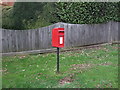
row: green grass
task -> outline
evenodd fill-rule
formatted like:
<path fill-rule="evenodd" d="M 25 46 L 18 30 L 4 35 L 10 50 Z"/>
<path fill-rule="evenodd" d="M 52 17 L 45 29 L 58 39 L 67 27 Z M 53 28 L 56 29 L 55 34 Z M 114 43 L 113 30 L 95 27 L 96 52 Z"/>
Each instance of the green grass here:
<path fill-rule="evenodd" d="M 40 54 L 35 55 L 15 56 L 4 56 L 2 62 L 3 71 L 3 75 L 2 80 L 3 78 L 2 84 L 3 88 L 100 88 L 118 88 L 118 54 L 117 45 L 107 45 L 103 46 L 100 46 L 100 48 L 91 48 L 74 51 L 62 52 L 60 54 L 60 72 L 58 75 L 56 72 L 56 53 Z M 71 77 L 69 76 L 73 74 L 72 78 L 70 78 L 74 80 L 73 81 L 69 83 L 60 84 L 60 80 L 66 77 Z"/>

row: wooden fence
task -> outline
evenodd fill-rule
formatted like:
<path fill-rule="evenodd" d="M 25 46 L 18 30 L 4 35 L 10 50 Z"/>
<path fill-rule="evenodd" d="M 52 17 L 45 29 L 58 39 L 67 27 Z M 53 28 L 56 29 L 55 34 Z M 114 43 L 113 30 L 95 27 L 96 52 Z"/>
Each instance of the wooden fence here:
<path fill-rule="evenodd" d="M 0 35 L 2 32 L 2 37 L 0 39 L 2 39 L 2 53 L 15 52 L 26 51 L 37 50 L 44 49 L 48 49 L 52 48 L 51 43 L 51 33 L 52 29 L 57 27 L 61 27 L 65 28 L 65 47 L 81 46 L 93 44 L 104 43 L 109 43 L 113 41 L 118 41 L 118 26 L 119 22 L 115 22 L 111 21 L 110 22 L 101 24 L 74 24 L 62 23 L 58 23 L 51 25 L 50 26 L 37 29 L 31 30 L 9 30 L 1 29 L 0 31 Z"/>

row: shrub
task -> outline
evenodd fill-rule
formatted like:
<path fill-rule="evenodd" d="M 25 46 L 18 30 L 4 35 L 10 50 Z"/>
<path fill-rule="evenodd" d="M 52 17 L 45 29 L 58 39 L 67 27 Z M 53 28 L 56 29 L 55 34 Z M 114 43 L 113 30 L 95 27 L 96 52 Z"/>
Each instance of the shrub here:
<path fill-rule="evenodd" d="M 68 23 L 82 24 L 86 24 L 91 23 L 89 24 L 98 23 L 106 22 L 110 20 L 119 21 L 118 18 L 118 9 L 119 11 L 118 3 L 116 2 L 73 2 L 75 3 L 71 2 L 59 2 L 57 3 L 56 4 L 56 12 L 55 12 L 57 17 L 58 17 L 60 21 Z"/>
<path fill-rule="evenodd" d="M 2 7 L 2 28 L 10 29 L 14 28 L 13 23 L 12 11 L 12 7 L 8 6 L 4 7 Z"/>

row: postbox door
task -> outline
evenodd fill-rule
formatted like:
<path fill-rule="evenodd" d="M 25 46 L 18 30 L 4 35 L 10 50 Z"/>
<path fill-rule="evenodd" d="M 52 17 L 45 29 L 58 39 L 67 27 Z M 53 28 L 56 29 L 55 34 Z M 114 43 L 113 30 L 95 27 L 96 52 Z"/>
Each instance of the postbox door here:
<path fill-rule="evenodd" d="M 59 35 L 58 40 L 59 38 L 58 43 L 60 47 L 64 47 L 64 30 L 59 30 Z"/>

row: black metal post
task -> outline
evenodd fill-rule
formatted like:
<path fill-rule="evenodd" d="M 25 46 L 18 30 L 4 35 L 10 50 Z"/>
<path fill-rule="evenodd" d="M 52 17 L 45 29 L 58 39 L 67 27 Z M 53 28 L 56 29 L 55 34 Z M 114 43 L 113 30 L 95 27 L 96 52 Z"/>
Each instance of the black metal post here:
<path fill-rule="evenodd" d="M 59 47 L 57 47 L 57 73 L 59 73 Z"/>

